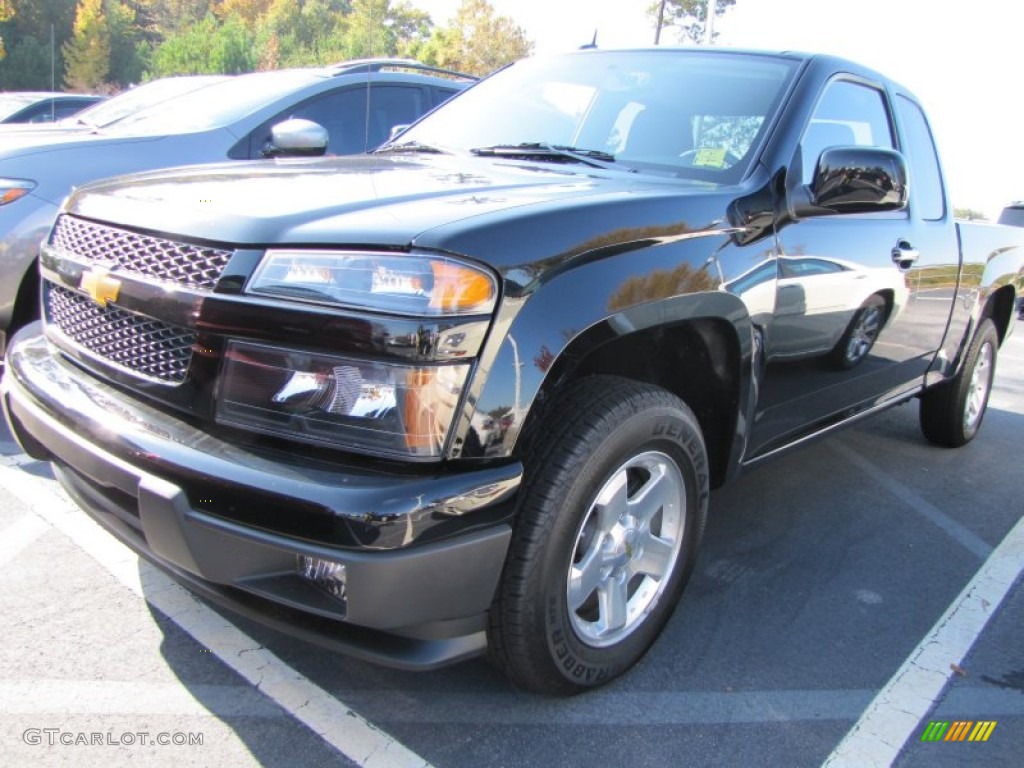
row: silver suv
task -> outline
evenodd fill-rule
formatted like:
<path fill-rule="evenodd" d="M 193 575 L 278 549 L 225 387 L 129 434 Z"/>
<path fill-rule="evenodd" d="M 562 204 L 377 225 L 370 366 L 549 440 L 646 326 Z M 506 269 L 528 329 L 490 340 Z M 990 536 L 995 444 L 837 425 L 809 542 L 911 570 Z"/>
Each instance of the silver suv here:
<path fill-rule="evenodd" d="M 97 179 L 179 165 L 316 153 L 341 155 L 367 152 L 385 141 L 394 126 L 409 124 L 476 80 L 470 76 L 403 60 L 378 59 L 347 62 L 332 67 L 254 73 L 229 78 L 163 102 L 87 133 L 0 134 L 0 355 L 4 355 L 9 334 L 38 316 L 38 282 L 35 265 L 40 242 L 51 227 L 61 203 L 74 187 Z M 290 130 L 274 131 L 287 120 Z"/>
<path fill-rule="evenodd" d="M 1024 227 L 1024 202 L 1014 202 L 1004 208 L 997 223 L 1020 227 Z M 1024 319 L 1024 295 L 1018 299 L 1018 315 L 1019 319 Z"/>

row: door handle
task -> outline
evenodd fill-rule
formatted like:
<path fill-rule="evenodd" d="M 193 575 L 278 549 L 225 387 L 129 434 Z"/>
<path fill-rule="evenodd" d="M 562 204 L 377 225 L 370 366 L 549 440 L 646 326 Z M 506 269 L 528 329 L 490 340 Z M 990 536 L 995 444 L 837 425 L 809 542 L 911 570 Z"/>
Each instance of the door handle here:
<path fill-rule="evenodd" d="M 920 255 L 918 250 L 914 249 L 908 241 L 904 240 L 899 240 L 892 250 L 891 254 L 893 262 L 902 270 L 908 270 L 918 259 Z"/>

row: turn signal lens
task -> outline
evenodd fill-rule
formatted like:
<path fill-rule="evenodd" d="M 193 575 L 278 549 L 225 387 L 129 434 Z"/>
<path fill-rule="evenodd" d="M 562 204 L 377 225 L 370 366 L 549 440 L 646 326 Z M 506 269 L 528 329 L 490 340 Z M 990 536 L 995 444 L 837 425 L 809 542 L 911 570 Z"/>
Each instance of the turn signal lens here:
<path fill-rule="evenodd" d="M 21 179 L 4 178 L 0 178 L 0 206 L 6 205 L 15 201 L 28 194 L 36 186 L 35 182 Z"/>
<path fill-rule="evenodd" d="M 494 292 L 494 284 L 489 276 L 475 269 L 450 261 L 431 260 L 430 264 L 433 275 L 433 287 L 431 293 L 430 308 L 436 310 L 441 314 L 461 314 L 481 311 L 476 307 L 488 307 L 488 311 L 493 306 Z"/>
<path fill-rule="evenodd" d="M 270 250 L 252 278 L 249 293 L 321 303 L 349 306 L 400 314 L 443 316 L 490 313 L 496 305 L 497 287 L 494 277 L 483 269 L 451 258 L 424 254 L 411 255 L 289 250 Z"/>

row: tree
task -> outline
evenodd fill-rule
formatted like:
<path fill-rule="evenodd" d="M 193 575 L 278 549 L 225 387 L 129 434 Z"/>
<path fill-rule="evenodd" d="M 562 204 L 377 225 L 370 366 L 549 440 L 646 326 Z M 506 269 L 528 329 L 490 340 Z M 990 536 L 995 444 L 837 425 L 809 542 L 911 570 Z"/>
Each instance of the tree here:
<path fill-rule="evenodd" d="M 212 14 L 208 14 L 205 18 L 186 27 L 166 39 L 154 52 L 148 74 L 153 78 L 184 74 L 236 74 L 255 71 L 260 64 L 260 52 L 256 43 L 256 34 L 238 16 L 230 16 L 220 24 Z"/>
<path fill-rule="evenodd" d="M 204 19 L 211 9 L 211 0 L 136 0 L 136 2 L 144 5 L 146 9 L 144 16 L 148 19 L 151 26 L 150 30 L 150 37 L 155 42 L 161 41 L 184 29 L 197 23 Z"/>
<path fill-rule="evenodd" d="M 648 14 L 655 23 L 655 44 L 659 43 L 661 30 L 676 27 L 679 40 L 699 44 L 704 40 L 708 18 L 708 0 L 662 0 L 649 7 Z M 731 7 L 735 5 L 736 0 L 713 0 L 715 4 L 714 12 L 716 18 L 721 16 Z M 713 38 L 717 37 L 717 33 L 713 33 Z"/>
<path fill-rule="evenodd" d="M 10 0 L 0 0 L 0 23 L 8 21 L 14 14 L 14 7 L 11 5 Z M 7 55 L 4 47 L 4 43 L 2 35 L 0 35 L 0 61 Z"/>
<path fill-rule="evenodd" d="M 507 17 L 495 15 L 493 7 L 485 0 L 463 0 L 450 27 L 435 29 L 431 38 L 424 43 L 411 47 L 410 53 L 430 64 L 477 75 L 484 75 L 530 54 L 533 49 L 533 43 L 527 39 L 524 30 Z"/>
<path fill-rule="evenodd" d="M 0 34 L 7 54 L 0 69 L 0 90 L 50 90 L 51 84 L 59 86 L 59 79 L 64 71 L 64 65 L 61 46 L 72 35 L 75 10 L 75 0 L 0 0 L 8 15 L 6 21 L 0 21 Z M 51 30 L 55 45 L 51 50 Z"/>
<path fill-rule="evenodd" d="M 125 88 L 141 81 L 149 49 L 141 30 L 136 23 L 136 10 L 119 0 L 107 0 L 104 4 L 109 32 L 110 48 L 108 81 L 120 88 Z"/>
<path fill-rule="evenodd" d="M 353 0 L 350 14 L 345 16 L 344 31 L 344 59 L 397 56 L 401 44 L 406 48 L 429 39 L 430 18 L 428 14 L 412 7 L 406 2 L 393 2 L 389 0 Z"/>
<path fill-rule="evenodd" d="M 0 90 L 49 90 L 51 85 L 51 66 L 49 40 L 43 41 L 31 36 L 25 36 L 12 43 L 0 69 Z"/>
<path fill-rule="evenodd" d="M 73 36 L 62 47 L 65 60 L 65 86 L 72 90 L 94 91 L 106 82 L 110 64 L 110 31 L 102 6 L 102 0 L 80 0 L 76 11 Z"/>
<path fill-rule="evenodd" d="M 300 4 L 293 0 L 273 0 L 268 10 L 261 19 L 258 26 L 260 39 L 264 42 L 261 68 L 302 66 L 327 64 L 345 59 L 344 42 L 345 15 L 350 11 L 350 4 L 344 0 L 306 0 Z M 277 53 L 266 47 L 271 45 L 272 40 Z"/>
<path fill-rule="evenodd" d="M 954 217 L 958 219 L 973 220 L 984 220 L 987 218 L 984 213 L 975 209 L 962 207 L 954 207 Z"/>
<path fill-rule="evenodd" d="M 11 27 L 12 34 L 8 42 L 13 46 L 14 39 L 26 35 L 31 35 L 38 40 L 49 42 L 52 27 L 57 44 L 61 43 L 71 36 L 75 16 L 76 6 L 74 0 L 5 0 L 13 12 L 8 23 Z"/>
<path fill-rule="evenodd" d="M 269 9 L 274 0 L 218 0 L 211 9 L 218 19 L 225 19 L 231 16 L 236 16 L 250 26 L 254 25 Z"/>

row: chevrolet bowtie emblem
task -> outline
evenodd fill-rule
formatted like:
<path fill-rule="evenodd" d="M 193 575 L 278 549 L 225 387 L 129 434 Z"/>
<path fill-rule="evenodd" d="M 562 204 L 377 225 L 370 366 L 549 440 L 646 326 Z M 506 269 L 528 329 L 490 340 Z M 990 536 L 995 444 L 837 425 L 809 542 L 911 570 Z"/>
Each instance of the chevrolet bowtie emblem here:
<path fill-rule="evenodd" d="M 121 284 L 120 280 L 110 277 L 107 270 L 100 268 L 95 268 L 84 271 L 81 277 L 80 288 L 87 293 L 94 302 L 103 308 L 109 302 L 113 302 L 117 300 Z"/>

